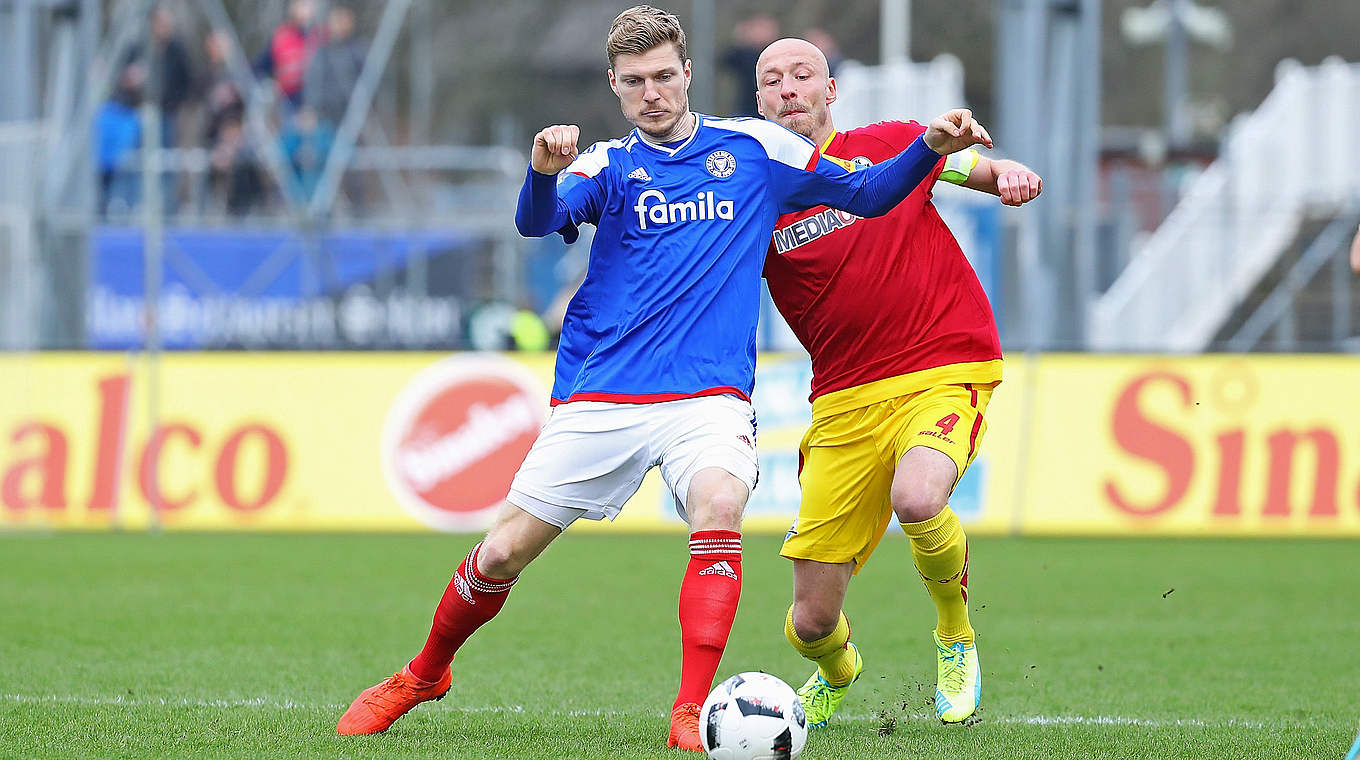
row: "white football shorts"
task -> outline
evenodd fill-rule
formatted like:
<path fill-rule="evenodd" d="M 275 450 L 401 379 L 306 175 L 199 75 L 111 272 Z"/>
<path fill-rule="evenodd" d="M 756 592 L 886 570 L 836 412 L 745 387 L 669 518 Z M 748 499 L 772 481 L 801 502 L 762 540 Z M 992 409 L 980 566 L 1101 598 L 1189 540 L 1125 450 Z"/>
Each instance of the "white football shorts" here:
<path fill-rule="evenodd" d="M 676 513 L 688 523 L 684 507 L 693 475 L 709 466 L 725 470 L 753 489 L 758 477 L 754 411 L 750 403 L 732 396 L 711 396 L 643 404 L 580 401 L 557 405 L 512 482 L 507 500 L 533 515 L 564 529 L 577 519 L 614 519 L 653 466 L 658 466 L 675 500 Z"/>

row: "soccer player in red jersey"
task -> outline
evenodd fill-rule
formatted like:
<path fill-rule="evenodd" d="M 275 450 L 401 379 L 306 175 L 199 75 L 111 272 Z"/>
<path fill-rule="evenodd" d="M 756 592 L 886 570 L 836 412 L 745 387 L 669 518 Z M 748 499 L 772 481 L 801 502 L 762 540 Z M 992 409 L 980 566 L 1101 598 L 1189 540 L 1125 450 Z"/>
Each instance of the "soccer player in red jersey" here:
<path fill-rule="evenodd" d="M 929 199 L 935 178 L 999 196 L 1003 204 L 1019 206 L 1040 194 L 1041 178 L 1018 162 L 986 159 L 970 149 L 941 160 L 932 176 L 886 216 L 867 220 L 822 206 L 779 218 L 764 272 L 775 304 L 812 357 L 812 423 L 800 446 L 803 495 L 799 515 L 780 552 L 794 562 L 794 599 L 784 626 L 790 644 L 819 667 L 800 691 L 812 727 L 824 726 L 864 666 L 842 608 L 850 577 L 864 565 L 895 515 L 909 539 L 914 562 L 937 608 L 937 713 L 944 722 L 960 722 L 974 714 L 982 686 L 974 635 L 967 612 L 968 550 L 961 524 L 947 504 L 952 491 L 974 457 L 985 428 L 984 413 L 993 389 L 1002 379 L 1002 355 L 993 315 L 975 273 Z M 842 132 L 835 130 L 828 105 L 836 100 L 836 85 L 822 51 L 804 40 L 784 39 L 769 45 L 757 63 L 757 97 L 761 115 L 807 137 L 849 169 L 862 168 L 895 155 L 926 129 L 915 122 L 884 122 Z"/>

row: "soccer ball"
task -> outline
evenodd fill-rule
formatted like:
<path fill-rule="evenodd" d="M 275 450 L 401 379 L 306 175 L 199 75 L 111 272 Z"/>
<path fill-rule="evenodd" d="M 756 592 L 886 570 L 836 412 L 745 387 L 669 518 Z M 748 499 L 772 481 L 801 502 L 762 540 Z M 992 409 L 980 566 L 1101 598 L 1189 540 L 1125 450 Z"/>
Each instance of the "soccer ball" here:
<path fill-rule="evenodd" d="M 702 706 L 699 714 L 701 742 L 710 760 L 795 760 L 801 754 L 807 738 L 807 720 L 801 700 L 791 688 L 777 677 L 759 672 L 748 672 L 733 676 L 715 687 Z"/>

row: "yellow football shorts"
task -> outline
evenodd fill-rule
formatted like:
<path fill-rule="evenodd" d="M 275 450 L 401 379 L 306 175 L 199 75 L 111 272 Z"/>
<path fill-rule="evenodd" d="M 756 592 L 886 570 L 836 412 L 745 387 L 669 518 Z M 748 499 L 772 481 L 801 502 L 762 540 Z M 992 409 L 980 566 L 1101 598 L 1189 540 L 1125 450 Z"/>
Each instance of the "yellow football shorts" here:
<path fill-rule="evenodd" d="M 921 445 L 947 454 L 957 466 L 956 484 L 975 457 L 986 426 L 984 414 L 995 384 L 941 385 L 813 420 L 800 445 L 800 478 L 802 494 L 799 516 L 781 548 L 781 556 L 830 563 L 854 561 L 856 574 L 871 555 L 893 518 L 889 492 L 898 463 L 909 449 Z"/>

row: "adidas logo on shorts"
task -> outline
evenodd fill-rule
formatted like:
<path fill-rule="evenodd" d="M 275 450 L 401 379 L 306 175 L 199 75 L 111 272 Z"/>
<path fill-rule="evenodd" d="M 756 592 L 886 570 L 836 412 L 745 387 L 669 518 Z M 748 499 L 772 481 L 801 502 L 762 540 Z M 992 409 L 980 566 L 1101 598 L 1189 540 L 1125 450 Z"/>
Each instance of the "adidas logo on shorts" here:
<path fill-rule="evenodd" d="M 734 581 L 738 580 L 736 575 L 733 569 L 727 561 L 720 561 L 697 573 L 701 576 L 720 575 L 727 577 Z"/>

